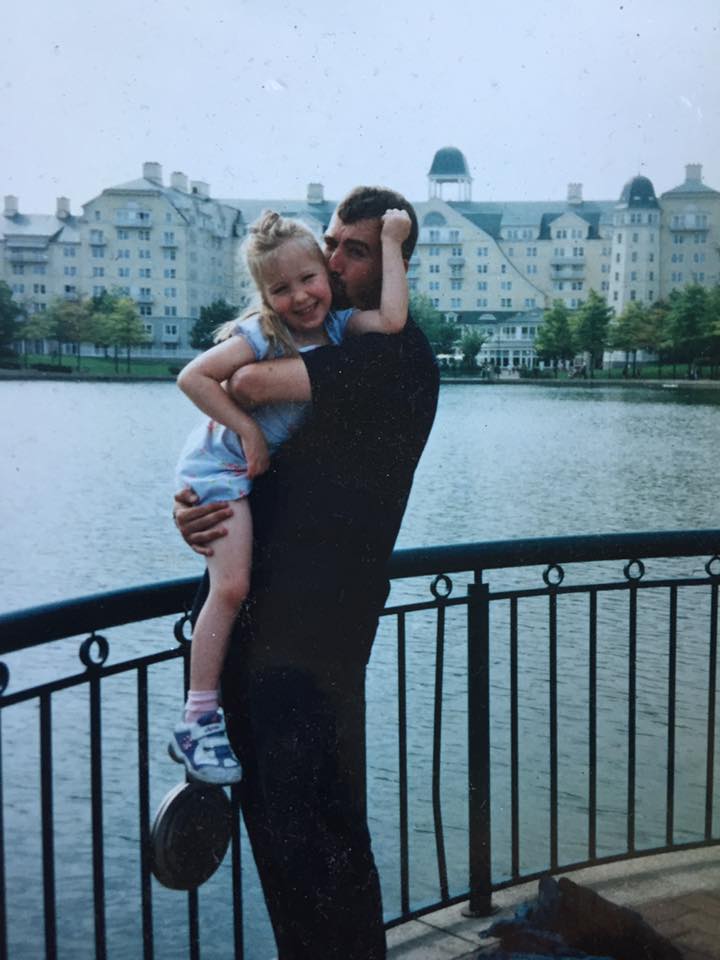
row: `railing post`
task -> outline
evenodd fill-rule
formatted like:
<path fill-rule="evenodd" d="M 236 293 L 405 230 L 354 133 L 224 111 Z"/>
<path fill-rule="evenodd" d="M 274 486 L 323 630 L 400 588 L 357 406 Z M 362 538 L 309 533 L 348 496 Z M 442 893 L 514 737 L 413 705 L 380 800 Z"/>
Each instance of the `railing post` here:
<path fill-rule="evenodd" d="M 470 894 L 467 915 L 486 916 L 492 913 L 490 773 L 489 596 L 489 586 L 481 582 L 481 573 L 476 573 L 476 582 L 468 585 L 468 755 L 469 777 L 469 886 Z"/>

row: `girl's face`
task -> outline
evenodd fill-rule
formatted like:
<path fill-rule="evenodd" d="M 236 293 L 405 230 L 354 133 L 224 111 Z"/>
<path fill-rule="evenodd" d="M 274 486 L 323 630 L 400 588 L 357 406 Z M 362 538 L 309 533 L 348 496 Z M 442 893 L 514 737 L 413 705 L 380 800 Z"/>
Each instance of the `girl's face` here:
<path fill-rule="evenodd" d="M 320 251 L 314 252 L 302 241 L 289 240 L 265 260 L 262 269 L 262 295 L 269 307 L 281 317 L 296 337 L 302 340 L 303 334 L 316 332 L 321 326 L 330 308 L 332 295 L 326 265 Z"/>

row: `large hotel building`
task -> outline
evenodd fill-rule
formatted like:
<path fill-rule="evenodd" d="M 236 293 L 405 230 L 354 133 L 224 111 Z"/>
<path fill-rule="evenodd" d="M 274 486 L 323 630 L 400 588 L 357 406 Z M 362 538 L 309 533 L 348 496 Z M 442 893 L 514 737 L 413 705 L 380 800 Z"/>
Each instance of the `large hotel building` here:
<path fill-rule="evenodd" d="M 420 238 L 409 268 L 410 289 L 428 296 L 449 322 L 488 335 L 480 357 L 508 368 L 535 363 L 534 339 L 544 311 L 558 298 L 574 310 L 594 288 L 619 314 L 632 299 L 649 304 L 688 283 L 714 286 L 720 282 L 720 192 L 703 184 L 700 164 L 688 164 L 683 182 L 657 196 L 649 178 L 636 175 L 625 184 L 618 200 L 584 200 L 581 183 L 570 183 L 565 201 L 485 202 L 472 200 L 472 178 L 463 153 L 452 146 L 436 152 L 428 176 L 428 200 L 414 202 L 420 223 Z M 144 163 L 141 178 L 106 189 L 73 214 L 68 198 L 58 198 L 55 214 L 26 214 L 18 198 L 6 195 L 0 225 L 0 276 L 30 313 L 45 311 L 53 298 L 73 299 L 116 290 L 134 299 L 148 332 L 148 343 L 135 352 L 146 356 L 183 359 L 194 355 L 189 334 L 202 306 L 220 298 L 243 307 L 253 292 L 242 259 L 241 245 L 249 224 L 267 207 L 304 221 L 320 237 L 336 204 L 324 199 L 322 184 L 310 184 L 305 199 L 215 199 L 205 181 L 192 181 L 176 171 L 165 184 L 159 163 Z"/>

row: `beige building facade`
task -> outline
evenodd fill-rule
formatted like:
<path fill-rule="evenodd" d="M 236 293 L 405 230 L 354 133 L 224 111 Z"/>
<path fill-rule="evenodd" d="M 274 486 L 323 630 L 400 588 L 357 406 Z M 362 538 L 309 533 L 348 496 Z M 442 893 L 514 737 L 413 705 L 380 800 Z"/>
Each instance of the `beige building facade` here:
<path fill-rule="evenodd" d="M 569 183 L 565 201 L 473 202 L 472 179 L 465 156 L 456 147 L 438 149 L 428 174 L 428 200 L 415 202 L 420 228 L 418 245 L 409 266 L 410 290 L 427 296 L 448 322 L 486 336 L 479 360 L 509 368 L 535 365 L 534 341 L 545 310 L 558 298 L 572 310 L 581 306 L 591 289 L 601 294 L 618 315 L 631 301 L 650 303 L 693 281 L 708 287 L 720 283 L 720 193 L 704 184 L 700 164 L 687 165 L 685 182 L 657 197 L 652 182 L 642 175 L 629 179 L 617 200 L 584 200 L 582 183 Z M 159 163 L 144 163 L 141 178 L 109 188 L 82 206 L 82 214 L 72 214 L 69 200 L 59 197 L 54 215 L 25 215 L 15 197 L 7 196 L 0 224 L 0 276 L 30 313 L 45 311 L 54 296 L 69 299 L 116 290 L 135 299 L 150 341 L 136 352 L 154 357 L 191 357 L 190 333 L 202 306 L 220 298 L 243 307 L 254 294 L 242 258 L 242 242 L 248 227 L 266 208 L 303 220 L 320 239 L 336 204 L 325 199 L 321 183 L 310 184 L 304 199 L 212 199 L 208 185 L 175 172 L 165 184 Z"/>

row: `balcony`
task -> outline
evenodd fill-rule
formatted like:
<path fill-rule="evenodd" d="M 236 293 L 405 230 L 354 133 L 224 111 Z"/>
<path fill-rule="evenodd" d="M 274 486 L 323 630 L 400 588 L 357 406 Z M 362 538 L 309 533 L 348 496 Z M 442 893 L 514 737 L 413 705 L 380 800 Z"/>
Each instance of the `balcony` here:
<path fill-rule="evenodd" d="M 552 255 L 550 258 L 551 265 L 565 266 L 572 265 L 584 265 L 586 261 L 586 256 L 574 256 L 566 255 L 568 256 Z"/>
<path fill-rule="evenodd" d="M 11 263 L 20 263 L 24 264 L 39 263 L 48 263 L 48 254 L 39 250 L 29 248 L 21 251 L 17 250 L 6 251 L 5 259 Z"/>
<path fill-rule="evenodd" d="M 654 875 L 667 878 L 676 857 L 697 858 L 720 843 L 717 776 L 717 659 L 720 580 L 720 529 L 535 539 L 396 551 L 389 565 L 394 587 L 375 643 L 385 684 L 373 690 L 373 721 L 383 734 L 367 746 L 383 769 L 367 768 L 375 830 L 385 832 L 374 848 L 381 864 L 390 943 L 422 930 L 457 941 L 458 951 L 441 956 L 469 955 L 480 945 L 476 933 L 495 904 L 508 905 L 516 890 L 546 874 L 599 868 L 636 875 L 656 854 L 665 857 Z M 0 697 L 2 784 L 0 819 L 0 955 L 12 960 L 43 956 L 201 957 L 242 957 L 254 947 L 263 907 L 243 870 L 245 849 L 234 790 L 231 850 L 211 881 L 212 895 L 169 893 L 153 880 L 149 841 L 153 797 L 169 774 L 153 728 L 163 696 L 179 694 L 189 654 L 188 613 L 198 581 L 189 577 L 0 615 Z M 457 937 L 460 901 L 474 917 Z M 427 943 L 414 951 L 398 946 L 396 953 L 425 960 Z M 118 703 L 128 708 L 133 722 L 119 722 Z M 435 920 L 433 912 L 449 908 L 450 920 Z M 23 857 L 27 843 L 38 855 Z M 381 816 L 381 797 L 391 804 Z"/>
<path fill-rule="evenodd" d="M 452 267 L 463 268 L 465 265 L 466 261 L 463 256 L 450 255 L 447 261 L 448 265 Z"/>

